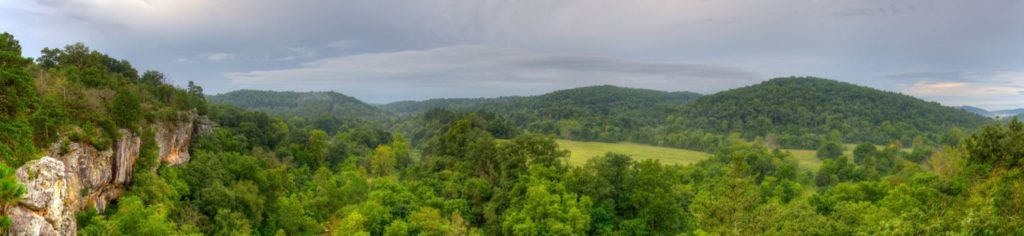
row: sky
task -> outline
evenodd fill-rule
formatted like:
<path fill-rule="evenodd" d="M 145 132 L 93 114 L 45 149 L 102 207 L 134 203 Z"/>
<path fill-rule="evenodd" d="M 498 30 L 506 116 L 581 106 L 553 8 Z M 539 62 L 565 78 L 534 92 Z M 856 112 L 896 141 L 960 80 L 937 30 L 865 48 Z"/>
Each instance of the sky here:
<path fill-rule="evenodd" d="M 211 94 L 243 89 L 339 92 L 373 103 L 445 97 L 487 97 L 540 94 L 560 89 L 604 84 L 669 91 L 692 91 L 706 94 L 754 84 L 780 76 L 816 76 L 907 94 L 950 106 L 971 105 L 993 110 L 1024 107 L 1024 1 L 880 0 L 847 1 L 829 0 L 401 0 L 0 0 L 0 30 L 12 33 L 20 40 L 27 56 L 37 57 L 40 49 L 80 42 L 116 58 L 128 59 L 136 68 L 162 71 L 179 87 L 193 80 Z"/>

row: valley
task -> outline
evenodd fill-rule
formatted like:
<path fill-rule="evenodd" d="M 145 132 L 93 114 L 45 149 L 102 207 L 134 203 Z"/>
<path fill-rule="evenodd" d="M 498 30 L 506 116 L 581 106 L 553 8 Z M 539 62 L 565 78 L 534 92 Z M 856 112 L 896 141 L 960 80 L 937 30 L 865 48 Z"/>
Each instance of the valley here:
<path fill-rule="evenodd" d="M 207 95 L 198 82 L 176 87 L 162 71 L 145 70 L 80 43 L 44 50 L 38 58 L 27 58 L 12 34 L 0 34 L 0 186 L 0 230 L 12 235 L 848 235 L 1020 234 L 1024 220 L 1024 122 L 996 119 L 908 95 L 819 77 L 780 77 L 708 94 L 599 85 L 552 91 L 541 95 L 482 98 L 441 98 L 374 105 L 341 93 L 248 90 Z"/>

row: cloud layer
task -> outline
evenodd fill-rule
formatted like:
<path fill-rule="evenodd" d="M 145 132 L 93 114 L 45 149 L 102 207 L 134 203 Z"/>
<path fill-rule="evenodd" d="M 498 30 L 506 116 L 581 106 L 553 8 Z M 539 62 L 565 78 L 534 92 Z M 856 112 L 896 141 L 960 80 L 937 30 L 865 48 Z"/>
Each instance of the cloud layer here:
<path fill-rule="evenodd" d="M 328 58 L 306 63 L 297 68 L 228 73 L 227 77 L 236 85 L 263 89 L 320 90 L 327 87 L 375 102 L 384 102 L 404 99 L 422 99 L 442 97 L 482 97 L 535 94 L 579 86 L 608 84 L 652 89 L 709 92 L 755 83 L 763 78 L 751 72 L 735 68 L 716 66 L 650 62 L 598 56 L 565 54 L 542 54 L 489 46 L 472 45 L 448 47 L 425 50 L 367 54 Z"/>
<path fill-rule="evenodd" d="M 359 97 L 369 99 L 415 99 L 428 79 L 443 84 L 455 77 L 472 84 L 486 84 L 502 77 L 527 82 L 558 75 L 573 76 L 546 83 L 552 87 L 587 85 L 618 74 L 637 76 L 658 86 L 619 78 L 612 82 L 648 87 L 709 91 L 737 85 L 733 83 L 711 84 L 704 88 L 676 87 L 676 79 L 650 80 L 662 71 L 665 78 L 699 78 L 690 72 L 705 70 L 698 68 L 678 69 L 679 64 L 694 64 L 717 68 L 739 68 L 767 77 L 795 75 L 821 76 L 909 94 L 918 94 L 948 104 L 972 103 L 993 104 L 990 108 L 1024 107 L 1020 97 L 987 96 L 982 89 L 968 97 L 926 91 L 928 86 L 940 83 L 963 83 L 962 88 L 1005 86 L 1005 81 L 1020 82 L 1020 73 L 1004 79 L 1006 71 L 1024 71 L 1024 16 L 1024 2 L 1017 0 L 968 1 L 964 0 L 897 0 L 836 1 L 818 0 L 676 0 L 431 0 L 313 0 L 291 1 L 263 0 L 32 0 L 24 1 L 0 1 L 0 29 L 13 32 L 30 52 L 80 41 L 118 57 L 124 57 L 140 67 L 162 70 L 180 85 L 193 79 L 214 93 L 274 82 L 261 80 L 299 80 L 284 75 L 301 74 L 307 77 L 318 69 L 348 76 L 330 76 L 333 85 L 295 87 L 345 91 L 353 83 L 363 84 L 359 91 L 366 94 L 405 90 L 410 96 Z M 408 61 L 424 62 L 410 57 L 415 54 L 435 54 L 455 50 L 468 51 L 474 47 L 484 47 L 474 58 L 492 65 L 415 67 Z M 426 93 L 460 97 L 533 91 L 481 86 Z M 522 62 L 511 59 L 522 53 L 533 59 Z M 377 57 L 380 61 L 374 66 L 362 61 Z M 397 83 L 412 77 L 421 78 L 415 83 Z M 481 58 L 493 52 L 504 58 Z M 345 67 L 355 71 L 326 69 Z M 323 74 L 314 79 L 326 80 Z"/>

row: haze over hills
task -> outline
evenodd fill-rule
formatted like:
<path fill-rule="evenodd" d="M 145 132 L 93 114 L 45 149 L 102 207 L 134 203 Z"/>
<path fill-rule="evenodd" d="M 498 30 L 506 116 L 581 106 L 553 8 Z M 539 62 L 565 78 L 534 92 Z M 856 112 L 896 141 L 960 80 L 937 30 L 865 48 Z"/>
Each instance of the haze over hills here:
<path fill-rule="evenodd" d="M 977 114 L 984 116 L 993 118 L 998 117 L 1003 118 L 1016 117 L 1024 115 L 1024 108 L 1013 109 L 990 111 L 986 110 L 982 108 L 970 106 L 962 106 L 961 109 Z"/>

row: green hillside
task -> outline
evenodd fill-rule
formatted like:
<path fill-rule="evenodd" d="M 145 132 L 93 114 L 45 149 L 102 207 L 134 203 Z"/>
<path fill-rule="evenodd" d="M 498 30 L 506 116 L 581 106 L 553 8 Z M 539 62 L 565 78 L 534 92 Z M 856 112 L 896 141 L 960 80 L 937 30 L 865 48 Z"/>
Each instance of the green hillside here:
<path fill-rule="evenodd" d="M 882 144 L 894 141 L 909 143 L 916 137 L 922 137 L 928 140 L 939 140 L 943 134 L 954 128 L 972 130 L 992 120 L 958 108 L 948 107 L 909 96 L 831 80 L 809 77 L 791 77 L 773 79 L 759 84 L 722 92 L 700 98 L 680 109 L 680 125 L 686 130 L 702 130 L 718 133 L 737 132 L 750 139 L 756 136 L 769 138 L 784 146 L 815 148 L 820 140 L 838 134 L 844 142 Z"/>
<path fill-rule="evenodd" d="M 264 112 L 271 115 L 286 116 L 314 117 L 319 116 L 347 117 L 370 120 L 382 119 L 388 117 L 388 113 L 350 96 L 334 92 L 289 92 L 246 90 L 240 90 L 208 97 L 214 103 L 228 104 L 251 110 Z"/>
<path fill-rule="evenodd" d="M 445 109 L 464 112 L 483 111 L 504 115 L 511 123 L 530 131 L 555 135 L 562 138 L 575 140 L 613 142 L 627 141 L 645 143 L 653 143 L 653 136 L 649 134 L 666 119 L 675 108 L 701 96 L 690 92 L 669 92 L 604 85 L 562 90 L 538 96 L 471 99 L 436 99 L 419 102 L 399 102 L 381 106 L 381 108 L 398 114 L 417 114 L 432 109 Z"/>

